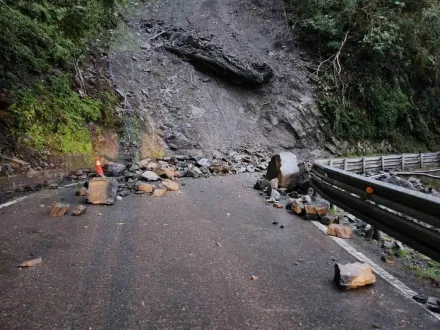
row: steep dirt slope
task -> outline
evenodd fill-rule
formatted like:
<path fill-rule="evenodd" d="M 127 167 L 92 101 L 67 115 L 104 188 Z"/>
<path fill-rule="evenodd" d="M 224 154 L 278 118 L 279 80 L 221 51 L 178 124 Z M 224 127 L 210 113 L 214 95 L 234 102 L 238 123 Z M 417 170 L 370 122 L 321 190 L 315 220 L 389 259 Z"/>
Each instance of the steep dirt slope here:
<path fill-rule="evenodd" d="M 122 111 L 137 111 L 147 125 L 148 135 L 144 140 L 154 141 L 176 153 L 209 154 L 247 147 L 272 150 L 286 149 L 295 150 L 298 154 L 317 155 L 321 152 L 317 148 L 324 140 L 322 129 L 326 122 L 319 116 L 314 105 L 314 91 L 309 81 L 305 67 L 289 33 L 281 0 L 162 0 L 135 3 L 134 12 L 126 22 L 127 26 L 122 32 L 122 36 L 111 55 L 111 69 L 116 87 L 126 98 Z M 177 32 L 207 39 L 212 44 L 221 48 L 226 55 L 235 57 L 242 61 L 268 64 L 274 72 L 274 76 L 268 84 L 261 87 L 237 86 L 212 75 L 196 70 L 193 66 L 165 49 L 164 42 L 169 31 Z"/>

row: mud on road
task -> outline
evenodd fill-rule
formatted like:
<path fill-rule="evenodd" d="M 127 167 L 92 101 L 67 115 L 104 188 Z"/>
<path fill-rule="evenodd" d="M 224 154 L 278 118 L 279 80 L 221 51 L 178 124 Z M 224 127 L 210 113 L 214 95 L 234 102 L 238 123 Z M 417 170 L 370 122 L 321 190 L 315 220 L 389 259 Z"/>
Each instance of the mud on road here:
<path fill-rule="evenodd" d="M 119 33 L 120 39 L 116 37 L 111 55 L 111 72 L 117 89 L 125 99 L 120 111 L 138 113 L 146 126 L 142 147 L 144 157 L 162 147 L 177 153 L 188 153 L 196 155 L 224 152 L 252 145 L 271 150 L 295 150 L 297 154 L 319 155 L 318 146 L 324 139 L 322 128 L 326 123 L 316 110 L 313 87 L 309 81 L 304 62 L 295 46 L 287 24 L 281 0 L 260 1 L 256 0 L 165 0 L 139 2 L 126 17 L 126 24 Z M 268 84 L 261 87 L 237 86 L 214 75 L 195 69 L 192 64 L 165 49 L 163 37 L 167 31 L 180 32 L 208 40 L 213 45 L 222 49 L 227 56 L 232 56 L 244 62 L 267 64 L 273 71 L 274 75 Z"/>

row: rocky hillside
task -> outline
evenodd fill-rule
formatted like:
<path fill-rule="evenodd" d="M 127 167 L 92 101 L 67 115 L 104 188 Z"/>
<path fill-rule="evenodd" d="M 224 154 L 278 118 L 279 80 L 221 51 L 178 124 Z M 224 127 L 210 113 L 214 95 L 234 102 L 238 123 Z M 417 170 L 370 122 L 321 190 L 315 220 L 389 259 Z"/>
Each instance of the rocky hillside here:
<path fill-rule="evenodd" d="M 314 97 L 315 91 L 306 71 L 306 66 L 294 44 L 287 25 L 282 1 L 231 0 L 177 1 L 166 0 L 140 2 L 133 5 L 134 10 L 126 16 L 126 21 L 115 33 L 115 39 L 110 57 L 110 68 L 117 90 L 124 100 L 118 110 L 125 115 L 136 114 L 140 119 L 133 126 L 133 120 L 126 120 L 127 145 L 141 150 L 141 157 L 169 154 L 213 155 L 251 146 L 264 150 L 294 150 L 303 158 L 320 154 L 319 146 L 325 141 L 324 127 L 326 123 L 316 110 Z M 245 71 L 259 66 L 271 71 L 272 78 L 257 85 L 247 81 L 240 81 L 220 70 L 213 69 L 212 58 L 225 62 L 238 64 Z M 177 39 L 181 48 L 187 50 L 186 56 L 172 50 Z M 194 48 L 190 49 L 196 43 L 204 48 L 204 53 L 193 56 Z M 205 65 L 200 65 L 199 58 L 205 59 Z"/>

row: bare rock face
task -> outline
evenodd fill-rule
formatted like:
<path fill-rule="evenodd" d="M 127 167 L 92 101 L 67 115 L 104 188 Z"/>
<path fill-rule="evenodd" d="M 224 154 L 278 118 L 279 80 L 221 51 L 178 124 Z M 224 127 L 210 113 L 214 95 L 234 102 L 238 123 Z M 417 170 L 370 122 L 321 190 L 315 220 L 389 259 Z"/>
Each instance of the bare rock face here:
<path fill-rule="evenodd" d="M 298 185 L 298 177 L 300 173 L 297 161 L 297 157 L 293 153 L 287 152 L 281 152 L 281 153 L 274 155 L 269 163 L 266 175 L 266 179 L 271 180 L 277 178 L 278 180 L 278 188 L 286 188 L 289 190 L 291 190 Z"/>
<path fill-rule="evenodd" d="M 175 191 L 179 190 L 180 187 L 178 183 L 174 181 L 167 179 L 166 179 L 162 181 L 162 185 L 166 187 L 169 191 Z"/>
<path fill-rule="evenodd" d="M 333 223 L 328 226 L 328 232 L 327 230 L 328 235 L 337 237 L 345 239 L 348 239 L 353 237 L 353 233 L 351 228 L 347 226 L 339 224 L 333 224 Z"/>
<path fill-rule="evenodd" d="M 376 282 L 376 278 L 372 271 L 372 268 L 368 264 L 356 262 L 357 263 L 348 264 L 344 265 L 340 264 L 335 264 L 335 271 L 334 280 L 342 289 L 347 290 L 353 289 L 367 285 L 372 284 Z"/>
<path fill-rule="evenodd" d="M 118 185 L 118 181 L 113 178 L 93 178 L 89 183 L 87 193 L 87 202 L 91 204 L 100 205 L 110 205 L 114 204 L 115 198 L 117 194 Z"/>
<path fill-rule="evenodd" d="M 51 214 L 49 214 L 53 217 L 56 217 L 63 216 L 68 210 L 70 206 L 70 204 L 57 203 L 53 203 L 51 209 Z"/>

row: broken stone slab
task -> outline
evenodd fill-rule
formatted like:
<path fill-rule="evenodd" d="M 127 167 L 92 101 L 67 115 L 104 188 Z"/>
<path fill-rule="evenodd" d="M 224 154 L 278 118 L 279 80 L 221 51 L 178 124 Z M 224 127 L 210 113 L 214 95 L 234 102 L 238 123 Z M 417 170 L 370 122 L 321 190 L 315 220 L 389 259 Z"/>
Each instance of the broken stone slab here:
<path fill-rule="evenodd" d="M 266 175 L 266 179 L 271 180 L 277 177 L 278 181 L 278 188 L 287 188 L 289 191 L 296 187 L 298 183 L 298 176 L 300 172 L 297 161 L 297 156 L 290 152 L 281 152 L 281 153 L 274 155 L 271 159 L 268 166 Z"/>
<path fill-rule="evenodd" d="M 426 305 L 427 305 L 428 309 L 429 309 L 434 312 L 439 313 L 440 313 L 440 298 L 434 297 L 428 297 Z"/>
<path fill-rule="evenodd" d="M 135 186 L 134 187 L 137 193 L 149 193 L 153 192 L 154 188 L 154 186 L 153 185 L 142 182 L 136 182 Z"/>
<path fill-rule="evenodd" d="M 175 191 L 179 190 L 180 186 L 177 182 L 167 179 L 166 179 L 162 181 L 162 185 L 166 187 L 169 191 Z"/>
<path fill-rule="evenodd" d="M 160 179 L 160 176 L 154 172 L 152 171 L 146 171 L 141 174 L 141 176 L 142 178 L 148 181 L 156 181 Z"/>
<path fill-rule="evenodd" d="M 79 216 L 85 213 L 87 209 L 86 206 L 82 205 L 79 205 L 72 211 L 72 215 L 77 216 Z"/>
<path fill-rule="evenodd" d="M 374 274 L 370 265 L 363 263 L 356 262 L 349 264 L 344 265 L 342 264 L 335 264 L 335 268 L 334 281 L 338 284 L 341 289 L 348 290 L 353 289 L 367 285 L 373 284 L 376 282 L 376 278 Z"/>
<path fill-rule="evenodd" d="M 166 195 L 167 189 L 165 188 L 155 188 L 153 192 L 153 196 L 156 197 L 162 197 Z"/>
<path fill-rule="evenodd" d="M 112 177 L 114 177 L 121 176 L 124 171 L 125 171 L 126 167 L 124 164 L 113 162 L 112 162 L 108 164 L 106 170 L 106 175 Z"/>
<path fill-rule="evenodd" d="M 42 259 L 41 257 L 26 261 L 19 265 L 20 268 L 25 267 L 32 267 L 41 263 L 42 263 Z"/>
<path fill-rule="evenodd" d="M 306 203 L 305 206 L 305 214 L 308 215 L 312 215 L 316 216 L 317 220 L 321 217 L 326 215 L 328 211 L 328 206 L 326 205 L 310 204 Z"/>
<path fill-rule="evenodd" d="M 95 178 L 90 180 L 88 184 L 87 197 L 87 203 L 97 205 L 110 205 L 114 204 L 115 198 L 117 194 L 118 186 L 118 181 L 114 178 Z"/>
<path fill-rule="evenodd" d="M 351 228 L 347 226 L 339 224 L 330 224 L 328 227 L 327 233 L 328 235 L 337 237 L 345 239 L 349 239 L 353 237 L 353 233 Z"/>
<path fill-rule="evenodd" d="M 67 212 L 70 206 L 70 204 L 56 203 L 57 202 L 53 203 L 51 207 L 51 211 L 50 215 L 53 217 L 57 217 L 62 216 Z"/>

